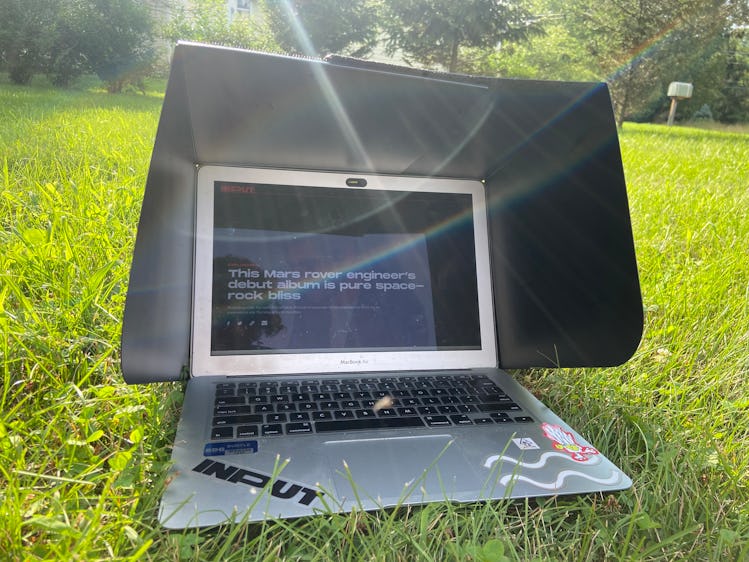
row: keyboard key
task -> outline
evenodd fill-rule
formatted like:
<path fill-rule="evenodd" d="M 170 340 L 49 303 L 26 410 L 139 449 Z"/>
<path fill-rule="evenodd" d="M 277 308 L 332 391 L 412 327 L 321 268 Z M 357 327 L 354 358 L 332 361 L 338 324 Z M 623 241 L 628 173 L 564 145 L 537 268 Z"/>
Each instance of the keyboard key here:
<path fill-rule="evenodd" d="M 284 413 L 275 413 L 271 414 L 267 414 L 265 420 L 267 424 L 282 423 L 287 421 L 287 415 Z"/>
<path fill-rule="evenodd" d="M 258 426 L 254 425 L 249 426 L 241 426 L 237 427 L 237 438 L 256 437 L 259 435 Z"/>
<path fill-rule="evenodd" d="M 460 414 L 462 415 L 454 415 L 450 417 L 451 420 L 454 424 L 459 425 L 472 425 L 473 423 L 471 419 L 468 416 Z"/>
<path fill-rule="evenodd" d="M 240 405 L 245 404 L 245 400 L 244 396 L 225 396 L 223 397 L 217 397 L 215 401 L 215 406 L 232 405 Z"/>
<path fill-rule="evenodd" d="M 509 423 L 513 421 L 505 412 L 496 412 L 491 414 L 491 417 L 495 422 L 500 423 Z"/>
<path fill-rule="evenodd" d="M 304 421 L 309 421 L 310 417 L 309 413 L 305 412 L 297 412 L 289 414 L 289 420 L 293 422 Z"/>
<path fill-rule="evenodd" d="M 214 408 L 214 416 L 226 416 L 242 414 L 251 414 L 251 406 L 247 405 L 234 406 L 230 405 L 221 406 Z"/>
<path fill-rule="evenodd" d="M 420 406 L 422 407 L 418 407 L 418 410 L 419 414 L 424 415 L 434 415 L 439 413 L 436 407 L 432 406 Z"/>
<path fill-rule="evenodd" d="M 331 411 L 314 411 L 313 413 L 312 411 L 312 416 L 313 420 L 328 420 L 332 419 L 333 416 Z"/>
<path fill-rule="evenodd" d="M 262 416 L 258 415 L 238 415 L 236 416 L 221 416 L 213 418 L 213 426 L 221 426 L 241 424 L 262 423 Z"/>
<path fill-rule="evenodd" d="M 465 404 L 461 404 L 456 406 L 457 409 L 459 413 L 467 413 L 478 412 L 479 410 L 475 405 Z"/>
<path fill-rule="evenodd" d="M 317 432 L 345 431 L 356 430 L 394 428 L 404 428 L 423 427 L 424 424 L 420 417 L 392 418 L 373 418 L 343 420 L 319 421 L 315 423 L 315 428 Z"/>
<path fill-rule="evenodd" d="M 483 402 L 488 402 L 505 403 L 512 402 L 508 395 L 502 394 L 487 394 L 483 396 Z"/>
<path fill-rule="evenodd" d="M 283 433 L 283 429 L 281 424 L 264 424 L 262 427 L 262 432 L 263 436 L 267 436 L 282 435 Z"/>
<path fill-rule="evenodd" d="M 522 409 L 516 404 L 512 402 L 507 403 L 497 403 L 479 404 L 478 407 L 480 411 L 485 412 L 514 411 L 518 411 Z"/>
<path fill-rule="evenodd" d="M 334 412 L 334 415 L 335 419 L 353 419 L 355 416 L 354 411 L 350 410 L 338 410 Z"/>
<path fill-rule="evenodd" d="M 458 410 L 456 406 L 450 405 L 446 405 L 448 406 L 439 406 L 438 409 L 439 413 L 444 414 L 454 414 L 458 413 Z"/>
<path fill-rule="evenodd" d="M 442 415 L 435 415 L 433 416 L 425 416 L 426 423 L 431 427 L 440 426 L 450 426 L 451 424 L 450 420 L 446 416 Z M 409 417 L 404 419 L 410 419 Z"/>
<path fill-rule="evenodd" d="M 418 415 L 418 413 L 415 408 L 411 407 L 403 407 L 397 409 L 398 415 L 403 416 L 411 416 Z"/>
<path fill-rule="evenodd" d="M 234 434 L 234 428 L 230 426 L 228 427 L 215 427 L 212 429 L 211 438 L 212 440 L 220 439 L 233 438 Z"/>
<path fill-rule="evenodd" d="M 293 434 L 308 433 L 312 433 L 312 426 L 310 422 L 300 422 L 298 423 L 291 423 L 287 424 L 286 428 L 286 432 L 288 435 Z"/>
<path fill-rule="evenodd" d="M 518 416 L 520 417 L 515 417 L 514 420 L 515 422 L 526 423 L 533 423 L 534 421 L 535 420 L 531 417 L 527 416 Z"/>

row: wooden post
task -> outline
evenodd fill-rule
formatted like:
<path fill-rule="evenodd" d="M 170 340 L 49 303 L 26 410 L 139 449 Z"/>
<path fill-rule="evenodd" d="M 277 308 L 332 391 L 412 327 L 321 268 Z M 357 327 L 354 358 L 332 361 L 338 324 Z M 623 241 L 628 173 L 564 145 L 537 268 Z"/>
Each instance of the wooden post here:
<path fill-rule="evenodd" d="M 671 100 L 671 104 L 669 113 L 667 123 L 668 126 L 672 126 L 674 122 L 675 115 L 678 102 L 676 97 L 672 97 Z"/>

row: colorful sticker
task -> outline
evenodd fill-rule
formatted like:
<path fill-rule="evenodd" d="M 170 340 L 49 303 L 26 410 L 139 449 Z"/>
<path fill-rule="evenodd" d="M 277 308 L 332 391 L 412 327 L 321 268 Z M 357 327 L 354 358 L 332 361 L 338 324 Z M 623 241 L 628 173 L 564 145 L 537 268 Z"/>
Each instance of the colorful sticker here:
<path fill-rule="evenodd" d="M 579 444 L 571 433 L 558 425 L 552 425 L 544 422 L 541 427 L 546 437 L 552 441 L 554 448 L 569 455 L 571 459 L 580 462 L 588 461 L 591 456 L 600 454 L 598 450 L 589 446 Z"/>
<path fill-rule="evenodd" d="M 203 455 L 207 457 L 251 453 L 258 453 L 258 442 L 255 440 L 246 440 L 244 441 L 228 442 L 208 443 L 205 445 Z"/>
<path fill-rule="evenodd" d="M 512 441 L 519 449 L 524 450 L 535 450 L 540 449 L 539 445 L 532 439 L 528 437 L 521 438 L 513 438 Z"/>

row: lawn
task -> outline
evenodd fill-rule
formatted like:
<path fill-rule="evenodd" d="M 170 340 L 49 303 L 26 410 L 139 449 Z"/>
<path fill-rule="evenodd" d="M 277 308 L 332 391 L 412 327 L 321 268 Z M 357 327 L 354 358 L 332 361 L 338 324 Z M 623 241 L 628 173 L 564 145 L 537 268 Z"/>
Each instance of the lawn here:
<path fill-rule="evenodd" d="M 59 91 L 40 86 L 21 88 L 0 81 L 0 364 L 0 559 L 260 560 L 556 560 L 645 559 L 736 560 L 749 558 L 749 215 L 749 135 L 701 129 L 626 124 L 621 135 L 646 316 L 644 339 L 632 360 L 619 368 L 539 370 L 516 373 L 533 391 L 635 479 L 633 489 L 618 494 L 456 506 L 447 504 L 370 513 L 357 513 L 172 533 L 159 528 L 155 516 L 181 400 L 179 384 L 128 387 L 121 380 L 118 357 L 119 330 L 138 215 L 161 100 L 160 93 L 111 95 L 91 89 Z"/>

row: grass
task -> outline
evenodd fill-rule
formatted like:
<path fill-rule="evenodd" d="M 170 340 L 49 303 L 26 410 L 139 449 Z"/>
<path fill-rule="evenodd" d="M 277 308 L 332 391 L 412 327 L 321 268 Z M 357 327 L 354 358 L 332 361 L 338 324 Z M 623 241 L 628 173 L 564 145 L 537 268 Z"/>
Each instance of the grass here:
<path fill-rule="evenodd" d="M 749 136 L 735 133 L 626 124 L 621 135 L 646 313 L 645 336 L 633 360 L 618 368 L 528 371 L 516 374 L 551 406 L 634 478 L 633 489 L 619 494 L 457 506 L 446 504 L 178 532 L 163 531 L 155 520 L 181 395 L 178 385 L 124 386 L 118 370 L 119 327 L 141 197 L 160 104 L 159 93 L 112 95 L 86 89 L 59 92 L 40 86 L 21 88 L 0 82 L 0 365 L 0 559 L 19 560 L 272 560 L 280 558 L 292 560 L 736 560 L 749 558 L 749 320 Z"/>

